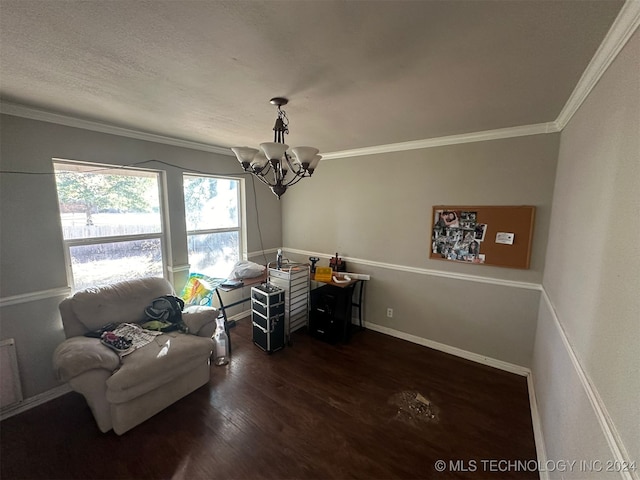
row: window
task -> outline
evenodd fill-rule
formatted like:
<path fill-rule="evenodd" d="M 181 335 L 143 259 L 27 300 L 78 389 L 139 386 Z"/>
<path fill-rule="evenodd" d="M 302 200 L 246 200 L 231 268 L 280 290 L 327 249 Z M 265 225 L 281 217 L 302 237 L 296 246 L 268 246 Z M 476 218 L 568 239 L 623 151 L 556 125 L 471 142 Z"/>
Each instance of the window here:
<path fill-rule="evenodd" d="M 226 278 L 232 270 L 236 262 L 240 260 L 242 248 L 240 181 L 233 179 L 185 174 L 183 178 L 188 249 L 188 258 L 191 272 L 198 273 L 217 278 Z"/>
<path fill-rule="evenodd" d="M 70 282 L 75 291 L 91 286 L 107 284 L 147 276 L 163 277 L 163 236 L 159 173 L 151 171 L 54 161 L 60 214 Z"/>

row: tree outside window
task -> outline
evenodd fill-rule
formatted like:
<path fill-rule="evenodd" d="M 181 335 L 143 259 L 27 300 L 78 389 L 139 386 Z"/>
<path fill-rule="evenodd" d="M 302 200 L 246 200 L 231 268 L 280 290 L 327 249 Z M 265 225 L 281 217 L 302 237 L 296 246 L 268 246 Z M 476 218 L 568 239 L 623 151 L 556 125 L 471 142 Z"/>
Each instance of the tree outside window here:
<path fill-rule="evenodd" d="M 183 178 L 185 206 L 185 216 L 187 231 L 189 264 L 192 273 L 199 273 L 216 278 L 226 278 L 232 270 L 236 262 L 240 260 L 241 248 L 241 230 L 239 180 L 225 178 L 185 174 Z"/>
<path fill-rule="evenodd" d="M 160 190 L 159 173 L 150 171 L 55 161 L 54 165 L 63 237 L 65 244 L 70 280 L 74 290 L 147 276 L 163 276 L 163 233 L 160 206 Z"/>

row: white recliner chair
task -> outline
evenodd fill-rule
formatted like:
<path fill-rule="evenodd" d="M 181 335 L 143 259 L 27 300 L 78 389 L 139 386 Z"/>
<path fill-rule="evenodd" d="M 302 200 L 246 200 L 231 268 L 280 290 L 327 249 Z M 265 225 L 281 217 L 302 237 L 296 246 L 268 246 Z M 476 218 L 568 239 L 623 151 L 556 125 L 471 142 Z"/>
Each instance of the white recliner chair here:
<path fill-rule="evenodd" d="M 215 308 L 194 306 L 185 308 L 182 317 L 190 333 L 169 332 L 159 335 L 150 343 L 121 358 L 117 352 L 102 344 L 99 339 L 86 337 L 85 333 L 99 329 L 110 323 L 138 323 L 146 320 L 144 310 L 157 297 L 175 294 L 171 284 L 163 278 L 143 278 L 85 290 L 62 301 L 59 307 L 67 339 L 54 352 L 53 362 L 56 375 L 85 397 L 100 430 L 105 433 L 111 429 L 120 435 L 146 420 L 181 398 L 207 383 L 210 378 L 210 358 L 214 345 L 211 338 L 215 329 L 218 312 Z"/>

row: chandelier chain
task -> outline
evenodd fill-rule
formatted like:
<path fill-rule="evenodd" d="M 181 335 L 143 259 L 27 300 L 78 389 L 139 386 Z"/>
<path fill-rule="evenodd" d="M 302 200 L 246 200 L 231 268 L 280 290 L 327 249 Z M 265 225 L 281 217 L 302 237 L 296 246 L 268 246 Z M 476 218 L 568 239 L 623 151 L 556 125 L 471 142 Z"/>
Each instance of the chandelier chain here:
<path fill-rule="evenodd" d="M 278 107 L 278 115 L 280 119 L 282 119 L 283 124 L 284 128 L 284 133 L 288 134 L 289 132 L 288 125 L 289 127 L 289 120 L 287 115 L 285 111 L 280 108 L 282 107 Z"/>

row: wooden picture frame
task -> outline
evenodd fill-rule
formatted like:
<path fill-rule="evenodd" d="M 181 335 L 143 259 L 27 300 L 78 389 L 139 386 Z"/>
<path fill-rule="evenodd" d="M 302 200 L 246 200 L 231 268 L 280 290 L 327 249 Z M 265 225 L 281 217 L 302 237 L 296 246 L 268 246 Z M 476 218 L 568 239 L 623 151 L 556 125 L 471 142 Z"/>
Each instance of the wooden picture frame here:
<path fill-rule="evenodd" d="M 488 265 L 512 268 L 528 269 L 530 265 L 531 250 L 535 217 L 535 206 L 481 206 L 439 205 L 432 208 L 432 238 L 429 258 L 433 259 L 478 265 Z"/>

